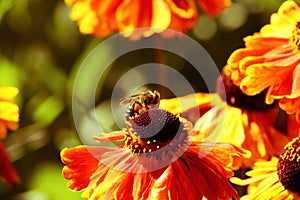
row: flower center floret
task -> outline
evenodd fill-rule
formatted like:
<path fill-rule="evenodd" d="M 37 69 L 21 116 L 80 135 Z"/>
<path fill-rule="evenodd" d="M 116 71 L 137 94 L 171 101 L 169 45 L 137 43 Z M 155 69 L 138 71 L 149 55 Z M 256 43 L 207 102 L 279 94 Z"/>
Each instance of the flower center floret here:
<path fill-rule="evenodd" d="M 219 94 L 223 101 L 226 101 L 230 106 L 248 110 L 257 111 L 266 111 L 272 108 L 276 105 L 277 101 L 276 102 L 275 100 L 273 104 L 267 104 L 265 103 L 265 99 L 267 91 L 267 89 L 258 94 L 253 96 L 249 96 L 243 93 L 239 87 L 239 86 L 234 85 L 230 77 L 230 72 L 226 71 L 223 71 L 220 77 L 218 78 L 216 86 L 217 93 Z M 223 86 L 225 87 L 221 87 L 221 84 L 225 85 Z"/>
<path fill-rule="evenodd" d="M 297 22 L 295 29 L 292 31 L 292 35 L 291 40 L 294 45 L 299 49 L 300 49 L 300 22 Z"/>
<path fill-rule="evenodd" d="M 280 157 L 277 168 L 277 172 L 279 177 L 279 179 L 283 186 L 288 190 L 292 192 L 294 192 L 300 195 L 300 138 L 296 137 L 290 142 L 286 145 L 282 154 Z"/>
<path fill-rule="evenodd" d="M 149 153 L 157 151 L 161 149 L 167 145 L 166 149 L 175 151 L 185 143 L 187 139 L 188 135 L 188 129 L 184 123 L 179 116 L 174 115 L 166 110 L 156 108 L 152 108 L 143 112 L 139 115 L 133 118 L 127 122 L 128 124 L 125 135 L 125 148 L 130 150 L 134 153 Z"/>

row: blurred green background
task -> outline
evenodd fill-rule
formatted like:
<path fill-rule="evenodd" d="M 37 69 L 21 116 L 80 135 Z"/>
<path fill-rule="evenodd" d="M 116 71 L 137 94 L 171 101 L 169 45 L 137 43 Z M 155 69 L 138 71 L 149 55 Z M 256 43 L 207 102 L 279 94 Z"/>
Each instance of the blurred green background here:
<path fill-rule="evenodd" d="M 71 200 L 80 199 L 80 193 L 71 192 L 66 186 L 67 182 L 61 175 L 62 165 L 59 154 L 63 148 L 75 146 L 82 143 L 77 135 L 72 116 L 71 97 L 74 77 L 81 62 L 94 46 L 100 43 L 101 39 L 79 34 L 76 23 L 69 19 L 70 10 L 62 0 L 0 0 L 0 86 L 14 86 L 19 88 L 20 92 L 16 99 L 20 108 L 20 129 L 8 135 L 4 142 L 12 161 L 22 180 L 21 184 L 8 189 L 5 183 L 0 181 L 0 199 L 48 200 Z M 236 49 L 243 46 L 242 38 L 257 31 L 265 24 L 269 22 L 270 13 L 276 12 L 282 1 L 270 0 L 238 0 L 217 18 L 211 18 L 201 13 L 195 28 L 187 34 L 196 40 L 206 49 L 220 69 L 224 66 L 229 55 Z M 157 56 L 155 50 L 146 50 L 133 52 L 122 56 L 113 63 L 106 75 L 105 80 L 99 82 L 96 102 L 103 119 L 102 123 L 105 124 L 106 131 L 117 130 L 114 122 L 108 105 L 111 92 L 116 81 L 124 72 L 138 65 L 150 62 L 157 62 Z M 196 91 L 205 91 L 203 85 L 198 83 L 198 79 L 184 61 L 174 55 L 162 52 L 165 63 L 179 70 L 191 83 Z M 161 95 L 166 98 L 172 96 L 166 90 Z M 89 124 L 88 119 L 83 126 L 88 130 Z"/>

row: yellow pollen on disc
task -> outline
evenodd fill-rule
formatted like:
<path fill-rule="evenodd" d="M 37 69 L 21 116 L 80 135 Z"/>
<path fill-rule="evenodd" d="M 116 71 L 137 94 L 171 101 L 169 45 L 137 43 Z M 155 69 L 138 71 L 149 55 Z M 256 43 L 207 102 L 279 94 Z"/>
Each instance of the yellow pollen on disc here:
<path fill-rule="evenodd" d="M 292 32 L 291 42 L 300 50 L 300 20 L 299 23 L 298 21 L 294 30 Z"/>
<path fill-rule="evenodd" d="M 295 161 L 299 163 L 300 161 L 300 146 L 295 146 L 294 144 L 298 141 L 299 143 L 300 138 L 298 137 L 296 138 L 295 138 L 286 145 L 284 149 L 285 149 L 284 153 L 280 156 L 283 160 Z"/>

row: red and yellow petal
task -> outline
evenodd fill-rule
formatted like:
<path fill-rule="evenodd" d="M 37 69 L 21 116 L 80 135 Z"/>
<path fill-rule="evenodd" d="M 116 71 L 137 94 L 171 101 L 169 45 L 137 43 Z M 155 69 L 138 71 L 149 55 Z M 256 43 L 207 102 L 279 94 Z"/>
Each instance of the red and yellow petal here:
<path fill-rule="evenodd" d="M 265 37 L 260 33 L 257 32 L 250 36 L 246 36 L 244 39 L 245 45 L 247 49 L 256 49 L 260 51 L 264 50 L 265 54 L 268 51 L 273 49 L 279 46 L 285 45 L 289 42 L 289 38 L 280 37 L 278 38 L 274 36 L 271 36 Z M 255 54 L 258 55 L 263 55 L 261 54 Z"/>
<path fill-rule="evenodd" d="M 65 0 L 66 4 L 72 8 L 71 15 L 71 19 L 77 21 L 80 31 L 84 34 L 92 34 L 101 37 L 105 37 L 111 34 L 112 32 L 117 31 L 123 34 L 124 36 L 134 40 L 144 37 L 148 37 L 156 33 L 164 33 L 163 35 L 167 36 L 171 33 L 165 29 L 171 29 L 182 33 L 192 28 L 197 18 L 197 8 L 193 0 L 186 0 L 182 1 L 172 0 L 153 0 L 149 1 L 137 0 L 118 0 L 114 1 L 110 0 L 106 1 L 92 0 Z"/>
<path fill-rule="evenodd" d="M 265 63 L 263 62 L 267 59 L 262 55 L 264 55 L 268 52 L 274 48 L 278 47 L 278 46 L 286 44 L 288 41 L 287 39 L 277 38 L 265 38 L 261 37 L 259 33 L 249 36 L 244 39 L 245 40 L 246 48 L 239 49 L 234 51 L 229 58 L 227 62 L 232 72 L 231 78 L 235 85 L 240 85 L 240 83 L 246 75 L 245 72 L 248 66 L 252 66 L 252 65 L 260 63 Z"/>
<path fill-rule="evenodd" d="M 176 31 L 180 33 L 183 33 L 187 31 L 191 30 L 196 22 L 198 15 L 197 8 L 195 2 L 192 0 L 186 0 L 182 1 L 174 0 L 167 0 L 165 1 L 169 4 L 170 10 L 172 14 L 170 23 L 168 27 L 168 29 Z M 163 33 L 163 35 L 168 37 L 168 34 L 172 34 L 169 36 L 173 36 L 173 32 L 171 32 L 171 33 L 167 31 Z"/>
<path fill-rule="evenodd" d="M 197 151 L 190 151 L 188 150 L 182 157 L 172 164 L 173 175 L 174 173 L 177 176 L 173 176 L 170 186 L 170 190 L 171 200 L 174 196 L 174 200 L 181 197 L 186 197 L 186 199 L 202 199 L 204 196 L 208 199 L 230 199 L 233 197 L 238 198 L 236 191 L 232 187 L 228 181 L 226 175 L 224 172 L 223 164 L 217 161 L 210 159 L 210 153 L 208 156 L 200 158 Z M 210 185 L 214 185 L 219 190 L 216 190 Z M 190 193 L 186 193 L 187 190 Z"/>
<path fill-rule="evenodd" d="M 232 4 L 231 0 L 198 0 L 198 2 L 203 11 L 209 15 L 215 17 L 217 16 L 229 6 Z"/>
<path fill-rule="evenodd" d="M 169 190 L 171 183 L 173 175 L 174 177 L 174 172 L 172 166 L 168 166 L 165 171 L 161 174 L 159 178 L 155 180 L 152 187 L 150 191 L 151 191 L 149 195 L 148 199 L 167 200 L 169 199 Z"/>
<path fill-rule="evenodd" d="M 280 99 L 285 98 L 292 99 L 300 96 L 300 66 L 299 68 L 300 61 L 299 48 L 297 42 L 299 37 L 298 24 L 300 20 L 300 9 L 294 1 L 287 1 L 282 4 L 277 13 L 276 13 L 271 16 L 270 24 L 264 26 L 259 32 L 245 38 L 245 48 L 237 50 L 232 54 L 228 60 L 228 64 L 232 71 L 232 79 L 235 85 L 239 85 L 242 91 L 246 94 L 251 96 L 259 93 L 268 88 L 268 91 L 266 97 L 266 103 L 269 104 L 273 103 L 274 99 Z"/>
<path fill-rule="evenodd" d="M 99 157 L 103 152 L 103 148 L 91 147 L 79 146 L 74 148 L 68 149 L 67 148 L 62 150 L 61 155 L 62 162 L 66 165 L 63 169 L 63 175 L 66 179 L 70 180 L 68 184 L 69 188 L 76 191 L 80 191 L 88 187 L 90 182 L 90 178 L 95 171 L 97 170 L 99 162 Z"/>
<path fill-rule="evenodd" d="M 205 143 L 198 145 L 201 149 L 199 156 L 204 158 L 207 154 L 211 160 L 215 162 L 222 163 L 224 169 L 223 171 L 227 178 L 228 177 L 232 176 L 232 171 L 228 168 L 231 168 L 233 164 L 233 158 L 250 158 L 251 156 L 251 152 L 245 149 L 236 146 L 229 143 L 221 142 L 217 142 L 219 143 Z"/>
<path fill-rule="evenodd" d="M 196 93 L 194 94 L 190 94 L 182 97 L 167 99 L 162 99 L 160 102 L 160 108 L 168 111 L 176 115 L 176 114 L 180 114 L 181 117 L 185 118 L 194 123 L 195 122 L 205 113 L 209 110 L 216 104 L 220 101 L 221 101 L 217 93 L 212 94 L 206 93 Z"/>
<path fill-rule="evenodd" d="M 122 1 L 118 7 L 115 13 L 117 26 L 120 32 L 125 32 L 126 36 L 128 36 L 132 35 L 132 30 L 133 32 L 135 28 L 147 27 L 151 27 L 151 21 L 153 9 L 152 5 L 152 1 L 148 1 L 144 2 L 141 0 L 132 0 L 130 1 Z"/>
<path fill-rule="evenodd" d="M 288 139 L 284 134 L 273 127 L 277 114 L 278 109 L 272 109 L 267 112 L 249 111 L 243 110 L 231 106 L 227 106 L 226 106 L 225 102 L 223 107 L 219 105 L 215 107 L 200 118 L 195 125 L 195 129 L 199 131 L 203 135 L 195 136 L 194 142 L 203 142 L 204 137 L 206 142 L 226 142 L 248 150 L 252 152 L 251 158 L 235 158 L 232 165 L 233 168 L 246 167 L 251 167 L 256 160 L 263 159 L 267 159 L 273 156 L 280 155 L 281 151 Z"/>
<path fill-rule="evenodd" d="M 116 18 L 116 12 L 119 6 L 123 0 L 104 0 L 106 1 L 91 0 L 91 8 L 95 14 L 97 19 L 97 22 L 92 33 L 94 35 L 100 37 L 104 37 L 108 36 L 113 33 L 113 32 L 118 30 Z"/>
<path fill-rule="evenodd" d="M 0 139 L 2 139 L 6 137 L 8 130 L 9 130 L 13 131 L 18 129 L 19 115 L 19 108 L 17 104 L 12 100 L 18 93 L 18 89 L 14 87 L 0 87 Z"/>

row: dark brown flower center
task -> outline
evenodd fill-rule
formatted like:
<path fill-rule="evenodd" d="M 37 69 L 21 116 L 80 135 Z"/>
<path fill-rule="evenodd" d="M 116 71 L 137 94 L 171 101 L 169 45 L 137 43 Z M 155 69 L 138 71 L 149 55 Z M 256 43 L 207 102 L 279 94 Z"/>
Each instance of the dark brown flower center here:
<path fill-rule="evenodd" d="M 225 101 L 231 106 L 243 109 L 257 111 L 264 111 L 268 110 L 273 107 L 276 103 L 276 101 L 275 100 L 273 104 L 267 104 L 265 103 L 265 99 L 267 91 L 267 89 L 258 94 L 253 96 L 249 96 L 245 94 L 240 90 L 239 86 L 234 85 L 231 79 L 230 80 L 230 75 L 228 71 L 223 71 L 220 77 L 218 78 L 216 86 L 217 93 L 219 94 L 223 101 Z M 224 87 L 219 86 L 223 83 Z"/>
<path fill-rule="evenodd" d="M 299 49 L 300 49 L 300 22 L 297 22 L 295 29 L 292 31 L 292 35 L 291 40 L 294 45 Z"/>
<path fill-rule="evenodd" d="M 283 186 L 288 190 L 292 192 L 298 193 L 300 196 L 300 138 L 296 137 L 290 142 L 286 145 L 282 154 L 280 157 L 277 168 L 277 172 L 279 177 L 279 179 Z"/>
<path fill-rule="evenodd" d="M 146 110 L 139 115 L 135 117 L 128 122 L 127 130 L 125 136 L 125 148 L 129 149 L 134 153 L 149 153 L 158 150 L 167 145 L 172 145 L 175 147 L 179 145 L 187 139 L 188 132 L 184 129 L 184 124 L 180 121 L 179 117 L 165 110 L 156 108 Z"/>

